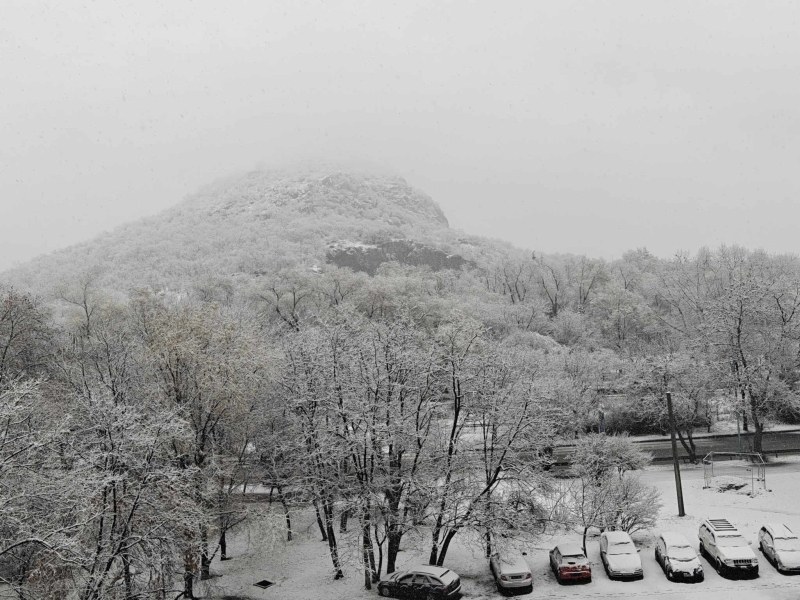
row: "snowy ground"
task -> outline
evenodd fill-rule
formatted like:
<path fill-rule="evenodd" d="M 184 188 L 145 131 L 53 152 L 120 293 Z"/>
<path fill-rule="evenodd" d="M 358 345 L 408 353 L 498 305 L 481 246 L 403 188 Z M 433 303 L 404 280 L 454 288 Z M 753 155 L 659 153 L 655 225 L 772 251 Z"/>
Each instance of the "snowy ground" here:
<path fill-rule="evenodd" d="M 525 600 L 537 598 L 643 598 L 725 600 L 736 598 L 781 600 L 800 598 L 800 577 L 779 575 L 757 550 L 757 530 L 765 522 L 783 522 L 800 532 L 800 457 L 794 457 L 767 466 L 767 490 L 753 497 L 732 491 L 722 493 L 711 489 L 703 490 L 703 467 L 683 466 L 684 493 L 687 516 L 678 519 L 672 467 L 654 466 L 643 473 L 645 480 L 661 490 L 664 504 L 658 530 L 679 531 L 696 544 L 698 524 L 707 516 L 729 518 L 744 534 L 760 558 L 760 577 L 753 580 L 728 580 L 719 576 L 703 558 L 706 582 L 690 584 L 668 582 L 653 557 L 653 542 L 657 531 L 634 539 L 641 550 L 645 576 L 642 581 L 626 582 L 610 581 L 602 570 L 596 537 L 588 542 L 588 550 L 593 569 L 593 583 L 579 586 L 559 586 L 549 570 L 547 552 L 554 544 L 556 538 L 542 538 L 527 551 L 534 576 L 534 591 L 517 597 Z M 255 599 L 274 600 L 330 600 L 377 599 L 377 590 L 365 591 L 356 556 L 347 557 L 346 579 L 333 582 L 327 545 L 321 542 L 315 524 L 308 516 L 300 523 L 294 543 L 283 542 L 279 507 L 276 503 L 275 513 L 259 528 L 237 533 L 229 553 L 234 558 L 223 563 L 214 561 L 213 572 L 220 576 L 201 586 L 200 593 L 215 600 Z M 476 544 L 474 548 L 458 535 L 445 563 L 462 576 L 464 599 L 484 600 L 502 597 L 495 591 L 487 563 Z M 409 551 L 400 554 L 399 566 L 425 563 L 424 557 Z M 254 587 L 253 583 L 263 579 L 274 581 L 275 585 L 265 590 Z"/>

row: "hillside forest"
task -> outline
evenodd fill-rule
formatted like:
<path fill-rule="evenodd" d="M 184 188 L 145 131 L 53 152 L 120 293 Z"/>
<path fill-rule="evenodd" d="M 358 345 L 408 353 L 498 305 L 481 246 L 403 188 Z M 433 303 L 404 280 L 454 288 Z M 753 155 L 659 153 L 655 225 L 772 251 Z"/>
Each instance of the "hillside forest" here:
<path fill-rule="evenodd" d="M 239 182 L 229 213 L 224 229 L 190 228 L 203 203 L 185 203 L 154 225 L 124 230 L 16 273 L 0 275 L 0 542 L 0 578 L 20 598 L 194 598 L 196 580 L 209 578 L 212 558 L 226 556 L 229 533 L 254 517 L 248 491 L 267 488 L 278 518 L 268 523 L 273 532 L 291 541 L 298 511 L 311 511 L 330 558 L 331 584 L 346 571 L 362 573 L 366 588 L 394 569 L 402 546 L 422 540 L 430 563 L 443 565 L 455 536 L 469 536 L 487 552 L 560 527 L 585 532 L 600 527 L 636 531 L 653 525 L 659 497 L 634 472 L 648 461 L 627 436 L 669 431 L 664 394 L 672 392 L 680 446 L 691 461 L 699 460 L 692 434 L 732 414 L 751 435 L 752 451 L 761 451 L 763 431 L 775 423 L 799 421 L 800 259 L 733 246 L 662 258 L 638 248 L 613 261 L 523 250 L 454 232 L 433 203 L 402 204 L 391 193 L 417 198 L 402 185 L 384 187 L 395 214 L 374 203 L 351 213 L 332 202 L 336 218 L 316 201 L 282 213 L 273 202 L 268 220 L 248 218 L 239 200 L 261 198 Z M 337 264 L 333 241 L 370 245 L 400 239 L 459 258 L 458 264 L 387 260 L 363 270 Z M 555 444 L 575 445 L 569 477 L 555 476 L 550 457 Z M 184 233 L 164 233 L 169 222 L 181 222 Z M 423 206 L 416 222 L 402 206 Z M 283 186 L 299 199 L 309 192 Z M 122 235 L 134 229 L 139 246 Z"/>

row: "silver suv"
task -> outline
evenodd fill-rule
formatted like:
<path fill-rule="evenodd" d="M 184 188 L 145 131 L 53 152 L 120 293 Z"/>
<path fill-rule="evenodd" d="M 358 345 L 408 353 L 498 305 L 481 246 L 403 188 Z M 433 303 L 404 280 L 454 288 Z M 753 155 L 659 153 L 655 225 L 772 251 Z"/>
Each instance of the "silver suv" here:
<path fill-rule="evenodd" d="M 727 519 L 706 519 L 700 526 L 698 535 L 700 552 L 716 569 L 722 575 L 743 575 L 758 576 L 758 559 L 745 538 Z"/>

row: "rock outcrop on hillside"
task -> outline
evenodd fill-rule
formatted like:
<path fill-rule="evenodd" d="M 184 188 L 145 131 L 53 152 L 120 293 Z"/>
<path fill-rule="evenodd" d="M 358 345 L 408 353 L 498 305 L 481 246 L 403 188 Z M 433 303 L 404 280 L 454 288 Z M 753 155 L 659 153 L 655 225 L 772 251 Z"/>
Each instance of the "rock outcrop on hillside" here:
<path fill-rule="evenodd" d="M 373 276 L 382 263 L 393 262 L 414 266 L 424 266 L 436 271 L 447 269 L 459 270 L 462 266 L 472 264 L 460 256 L 411 240 L 388 240 L 370 244 L 340 242 L 333 245 L 328 250 L 326 258 L 328 262 L 340 267 L 347 267 L 355 271 L 363 271 Z"/>

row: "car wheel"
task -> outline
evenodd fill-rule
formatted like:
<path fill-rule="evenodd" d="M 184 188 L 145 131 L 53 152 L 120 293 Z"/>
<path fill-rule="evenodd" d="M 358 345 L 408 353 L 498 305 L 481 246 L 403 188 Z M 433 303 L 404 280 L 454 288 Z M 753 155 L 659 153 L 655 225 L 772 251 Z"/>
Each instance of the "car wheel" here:
<path fill-rule="evenodd" d="M 700 541 L 699 548 L 699 549 L 701 556 L 706 557 L 707 557 L 706 551 L 703 543 L 701 542 Z"/>
<path fill-rule="evenodd" d="M 723 575 L 723 572 L 724 566 L 722 562 L 718 557 L 716 560 L 716 568 L 717 572 L 721 575 Z"/>
<path fill-rule="evenodd" d="M 671 570 L 667 570 L 666 573 L 666 578 L 670 581 L 672 581 L 674 577 L 673 573 Z"/>
<path fill-rule="evenodd" d="M 380 596 L 385 597 L 390 597 L 390 593 L 388 589 L 385 587 L 379 587 L 378 591 Z"/>

